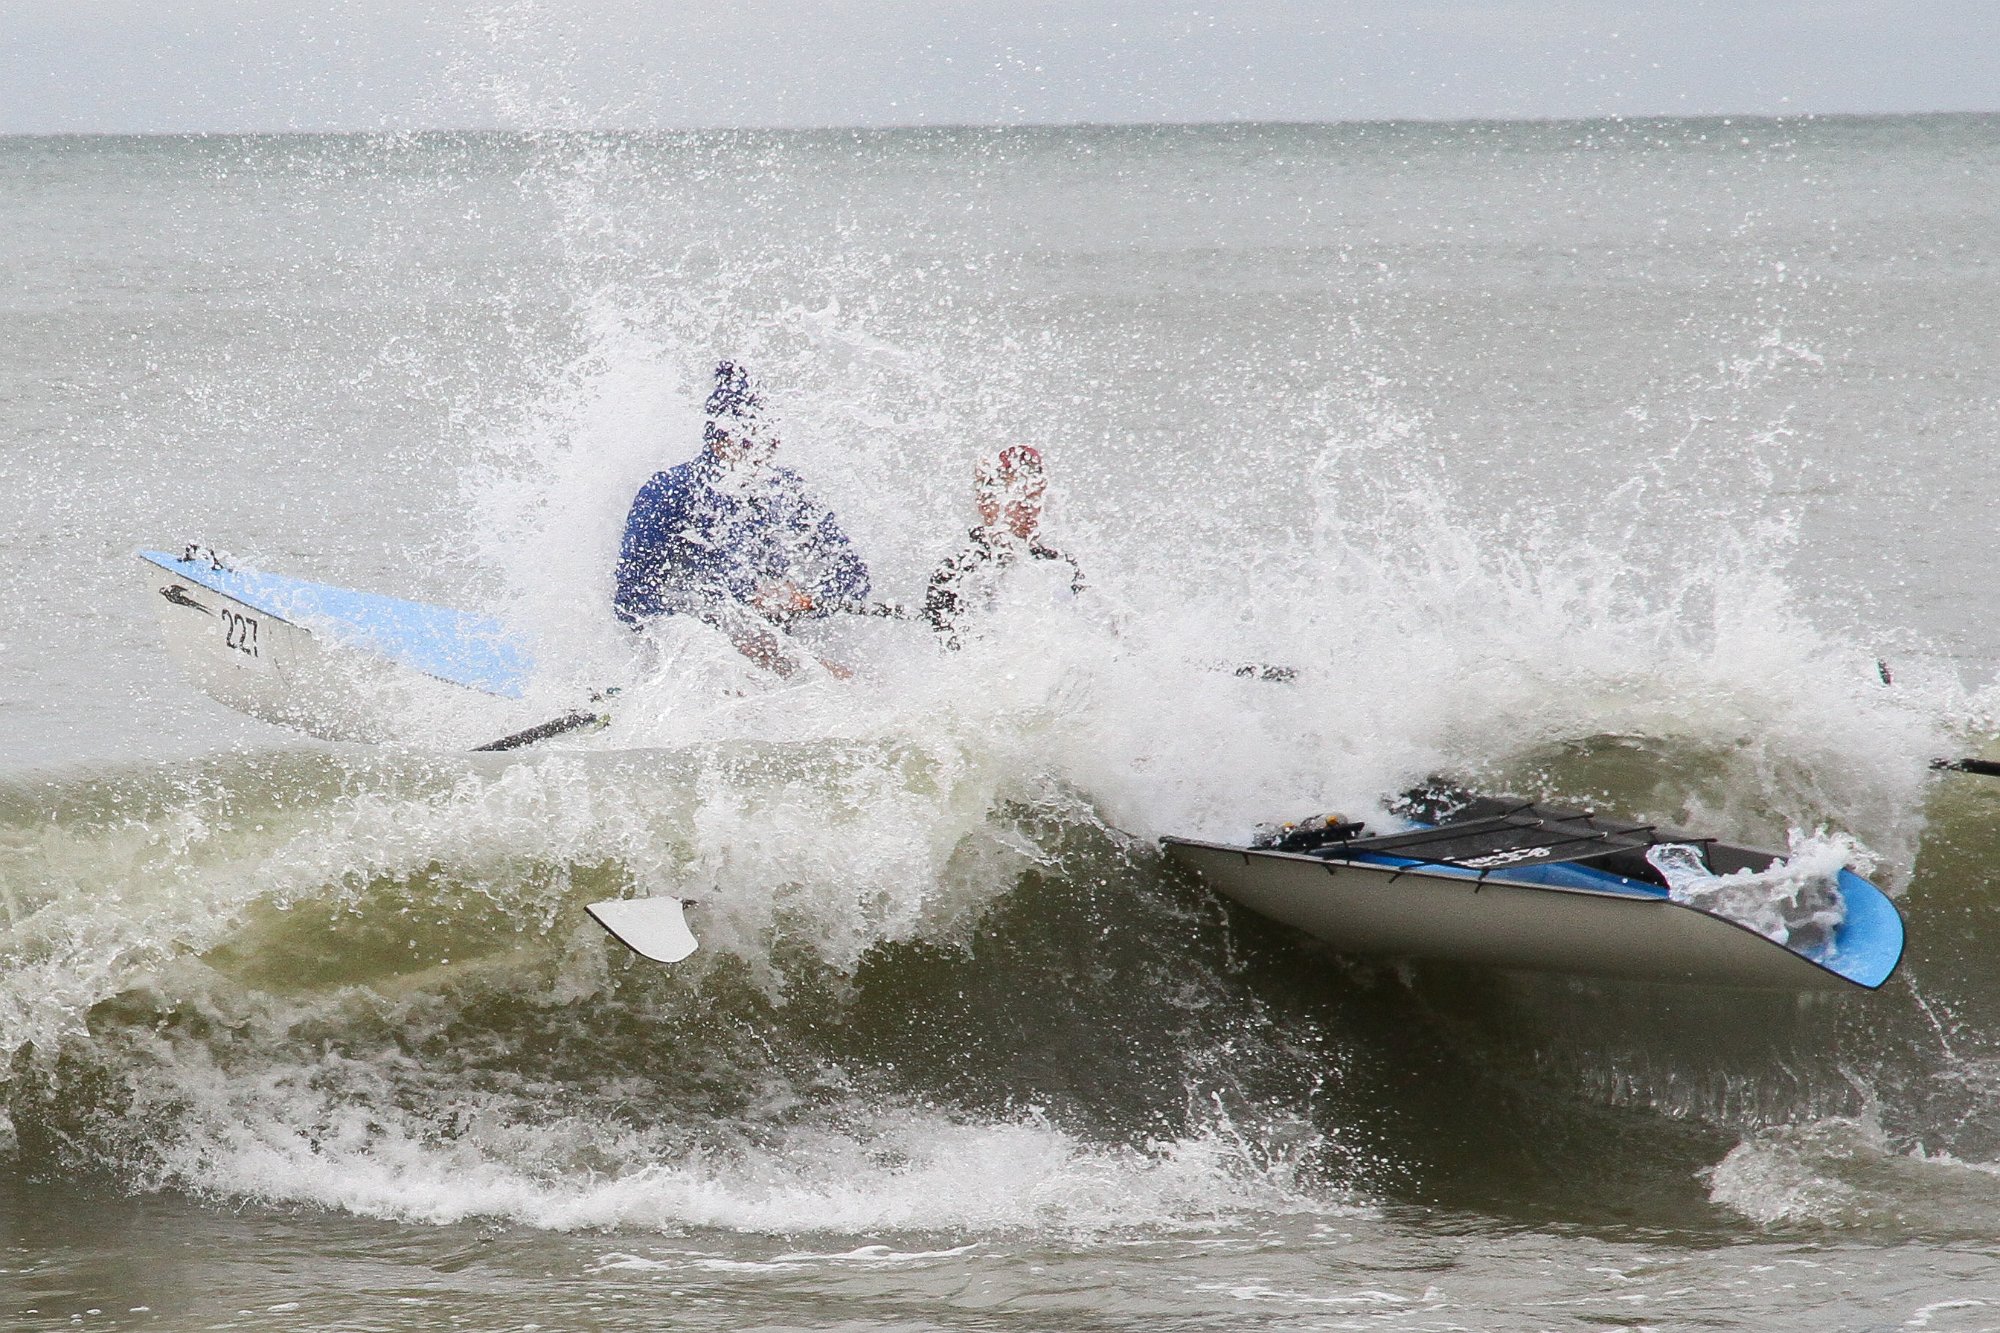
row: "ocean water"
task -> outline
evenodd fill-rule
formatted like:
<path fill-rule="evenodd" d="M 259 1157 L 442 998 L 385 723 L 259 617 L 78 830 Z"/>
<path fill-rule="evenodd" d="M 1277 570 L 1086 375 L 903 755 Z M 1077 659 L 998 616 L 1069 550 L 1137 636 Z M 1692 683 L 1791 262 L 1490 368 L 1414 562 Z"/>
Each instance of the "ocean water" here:
<path fill-rule="evenodd" d="M 0 1317 L 9 1327 L 192 1328 L 1997 1328 L 2000 1318 L 2000 782 L 1927 769 L 1990 744 L 1999 648 L 2000 117 L 884 131 L 0 139 Z M 1242 836 L 1255 822 L 1331 810 L 1379 820 L 1386 796 L 1433 772 L 1774 845 L 1821 833 L 1855 838 L 1909 921 L 1905 968 L 1879 994 L 1816 1000 L 1349 961 L 1224 903 L 1160 859 L 1159 835 Z M 641 651 L 609 615 L 610 568 L 632 490 L 697 447 L 706 374 L 720 355 L 752 365 L 782 421 L 784 457 L 842 517 L 886 598 L 910 602 L 969 525 L 972 462 L 1008 442 L 1036 443 L 1053 473 L 1049 531 L 1091 580 L 1073 604 L 1017 599 L 957 655 L 882 626 L 853 680 L 761 681 L 698 639 Z M 504 757 L 459 753 L 420 711 L 366 718 L 388 745 L 318 742 L 230 713 L 172 674 L 133 550 L 194 539 L 262 568 L 496 613 L 534 644 L 552 706 L 621 681 L 612 727 Z M 625 955 L 581 911 L 597 897 L 686 894 L 702 951 L 669 969 Z M 1233 675 L 1250 662 L 1293 667 L 1283 684 Z"/>

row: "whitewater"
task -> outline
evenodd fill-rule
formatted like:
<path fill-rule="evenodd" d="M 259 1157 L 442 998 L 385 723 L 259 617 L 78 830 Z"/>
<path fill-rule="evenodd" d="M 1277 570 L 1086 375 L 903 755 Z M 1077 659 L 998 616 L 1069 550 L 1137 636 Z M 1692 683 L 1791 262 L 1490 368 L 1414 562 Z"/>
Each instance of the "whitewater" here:
<path fill-rule="evenodd" d="M 1989 743 L 2000 632 L 1993 591 L 2000 119 L 1956 117 L 658 134 L 543 133 L 0 139 L 0 1030 L 0 1309 L 18 1327 L 637 1327 L 1210 1327 L 2000 1327 L 1998 783 L 1927 767 Z M 1783 848 L 1836 847 L 1870 861 L 1910 923 L 1906 969 L 1880 995 L 1817 1001 L 1346 960 L 1223 902 L 1160 859 L 1160 835 L 1242 839 L 1258 823 L 1334 812 L 1381 822 L 1395 793 L 1432 774 Z M 764 679 L 711 636 L 639 644 L 608 610 L 622 518 L 638 484 L 697 449 L 708 375 L 724 355 L 755 367 L 795 467 L 851 533 L 883 598 L 910 604 L 971 524 L 974 461 L 1031 442 L 1050 466 L 1049 534 L 1089 579 L 1074 602 L 1014 596 L 955 654 L 914 624 L 847 627 L 854 678 Z M 136 552 L 198 539 L 257 567 L 495 614 L 536 649 L 535 699 L 557 712 L 616 682 L 613 725 L 512 755 L 465 754 L 440 719 L 378 700 L 367 745 L 312 740 L 222 710 L 168 669 Z M 671 969 L 624 954 L 581 910 L 590 900 L 683 895 L 702 950 Z"/>

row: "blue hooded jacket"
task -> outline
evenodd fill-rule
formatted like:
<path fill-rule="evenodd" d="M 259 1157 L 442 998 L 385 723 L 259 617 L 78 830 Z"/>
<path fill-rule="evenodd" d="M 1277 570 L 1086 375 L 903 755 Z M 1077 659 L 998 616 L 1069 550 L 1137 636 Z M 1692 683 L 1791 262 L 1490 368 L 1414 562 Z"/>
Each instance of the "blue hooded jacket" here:
<path fill-rule="evenodd" d="M 689 614 L 711 621 L 731 604 L 747 606 L 763 584 L 785 579 L 812 597 L 814 617 L 863 601 L 870 591 L 869 573 L 830 511 L 810 497 L 797 473 L 774 464 L 729 466 L 706 448 L 697 458 L 654 475 L 636 494 L 625 527 L 614 602 L 618 617 L 634 627 L 660 614 Z"/>

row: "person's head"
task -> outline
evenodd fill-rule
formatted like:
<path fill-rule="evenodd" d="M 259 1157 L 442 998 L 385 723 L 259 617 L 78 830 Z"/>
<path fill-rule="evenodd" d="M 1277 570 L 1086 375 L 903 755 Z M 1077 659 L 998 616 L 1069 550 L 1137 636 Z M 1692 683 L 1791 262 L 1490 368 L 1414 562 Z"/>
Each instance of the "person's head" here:
<path fill-rule="evenodd" d="M 1032 538 L 1038 531 L 1046 485 L 1043 463 L 1039 451 L 1028 445 L 1015 445 L 1002 450 L 994 459 L 982 459 L 975 467 L 975 499 L 983 526 L 989 529 L 1003 529 L 1022 539 Z"/>
<path fill-rule="evenodd" d="M 759 462 L 769 457 L 779 442 L 762 415 L 762 397 L 754 388 L 745 369 L 733 362 L 723 361 L 717 365 L 714 377 L 715 383 L 705 405 L 706 419 L 703 435 L 704 444 L 719 458 L 726 462 Z"/>

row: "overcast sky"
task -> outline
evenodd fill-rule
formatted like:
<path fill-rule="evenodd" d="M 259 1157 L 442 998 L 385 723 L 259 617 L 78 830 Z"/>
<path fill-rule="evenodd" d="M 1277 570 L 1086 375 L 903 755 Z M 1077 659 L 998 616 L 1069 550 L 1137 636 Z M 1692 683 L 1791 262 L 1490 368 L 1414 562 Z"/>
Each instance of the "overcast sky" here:
<path fill-rule="evenodd" d="M 515 127 L 694 127 L 1527 117 L 1726 113 L 1771 114 L 2000 110 L 2000 0 L 1215 0 L 930 0 L 547 0 L 455 5 L 410 0 L 0 0 L 0 133 Z"/>

